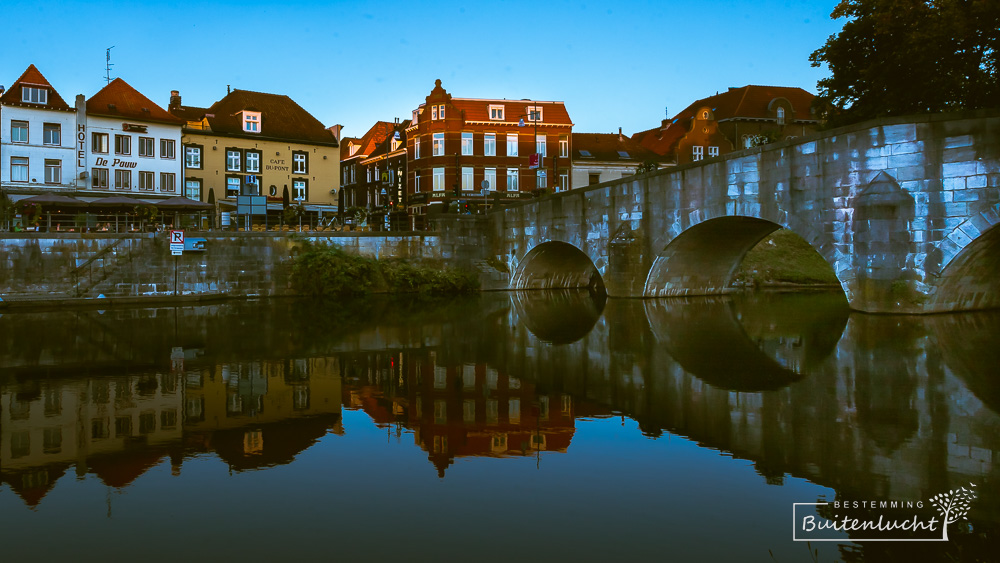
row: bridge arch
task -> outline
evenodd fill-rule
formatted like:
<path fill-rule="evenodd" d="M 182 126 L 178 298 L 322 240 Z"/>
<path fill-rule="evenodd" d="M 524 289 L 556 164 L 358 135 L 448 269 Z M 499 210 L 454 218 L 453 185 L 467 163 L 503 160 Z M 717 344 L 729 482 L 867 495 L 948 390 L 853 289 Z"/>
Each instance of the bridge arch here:
<path fill-rule="evenodd" d="M 747 252 L 769 235 L 784 226 L 770 220 L 746 216 L 725 216 L 707 220 L 692 226 L 670 241 L 655 259 L 647 277 L 643 293 L 647 297 L 720 294 L 731 291 L 731 283 Z"/>
<path fill-rule="evenodd" d="M 993 225 L 974 239 L 967 240 L 966 244 L 948 263 L 944 264 L 941 272 L 936 281 L 927 306 L 928 312 L 983 309 L 1000 307 L 1000 226 Z"/>
<path fill-rule="evenodd" d="M 548 241 L 535 246 L 519 261 L 511 277 L 509 288 L 515 290 L 593 288 L 603 291 L 604 285 L 603 280 L 597 268 L 588 255 L 574 245 L 559 241 Z"/>

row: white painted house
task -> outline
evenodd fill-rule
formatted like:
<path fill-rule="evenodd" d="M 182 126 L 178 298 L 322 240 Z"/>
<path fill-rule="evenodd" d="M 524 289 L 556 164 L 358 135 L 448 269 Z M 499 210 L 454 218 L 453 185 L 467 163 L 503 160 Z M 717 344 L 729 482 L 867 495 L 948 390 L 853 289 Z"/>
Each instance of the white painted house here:
<path fill-rule="evenodd" d="M 69 106 L 35 66 L 31 65 L 0 97 L 0 186 L 0 190 L 14 201 L 47 192 L 63 193 L 75 190 L 78 186 L 76 139 L 75 133 L 77 118 L 75 109 Z"/>

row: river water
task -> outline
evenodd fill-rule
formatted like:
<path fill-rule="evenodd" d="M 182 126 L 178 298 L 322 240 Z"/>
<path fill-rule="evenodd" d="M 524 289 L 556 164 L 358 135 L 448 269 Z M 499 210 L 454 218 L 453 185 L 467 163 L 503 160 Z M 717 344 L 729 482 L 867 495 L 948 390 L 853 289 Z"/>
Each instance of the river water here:
<path fill-rule="evenodd" d="M 995 458 L 1000 450 L 1000 312 L 908 317 L 850 314 L 841 295 L 818 293 L 656 300 L 607 300 L 582 292 L 532 292 L 434 300 L 405 297 L 324 303 L 280 300 L 222 303 L 204 306 L 4 313 L 0 318 L 0 551 L 4 560 L 225 560 L 632 561 L 802 561 L 993 560 L 1000 514 Z M 885 514 L 927 519 L 937 515 L 931 497 L 975 490 L 966 517 L 947 525 L 948 541 L 920 541 L 920 533 L 882 534 L 907 541 L 867 541 L 859 531 L 794 532 L 800 517 L 839 519 L 834 503 L 851 503 L 851 515 L 875 518 L 884 511 L 857 504 L 896 500 L 912 510 Z"/>

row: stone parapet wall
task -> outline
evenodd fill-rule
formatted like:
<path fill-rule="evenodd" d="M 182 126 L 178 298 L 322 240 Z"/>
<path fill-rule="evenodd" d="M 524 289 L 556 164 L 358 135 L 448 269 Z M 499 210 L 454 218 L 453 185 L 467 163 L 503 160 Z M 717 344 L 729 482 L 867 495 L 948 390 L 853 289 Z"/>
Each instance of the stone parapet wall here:
<path fill-rule="evenodd" d="M 352 254 L 381 258 L 400 258 L 437 261 L 442 259 L 440 237 L 433 233 L 305 233 L 299 234 L 192 232 L 185 236 L 205 239 L 205 252 L 186 251 L 181 257 L 171 255 L 167 233 L 131 235 L 36 233 L 0 234 L 0 297 L 7 301 L 84 297 L 159 296 L 181 295 L 260 296 L 277 296 L 289 294 L 292 262 L 305 243 L 336 245 Z M 115 253 L 105 250 L 115 244 Z"/>

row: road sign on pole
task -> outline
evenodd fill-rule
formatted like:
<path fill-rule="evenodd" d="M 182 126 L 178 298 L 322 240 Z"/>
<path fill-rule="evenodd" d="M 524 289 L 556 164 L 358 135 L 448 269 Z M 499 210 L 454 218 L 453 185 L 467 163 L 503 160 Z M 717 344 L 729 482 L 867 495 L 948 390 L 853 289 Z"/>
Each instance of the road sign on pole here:
<path fill-rule="evenodd" d="M 170 246 L 171 254 L 175 256 L 182 254 L 184 249 L 184 231 L 178 230 L 170 230 Z"/>

